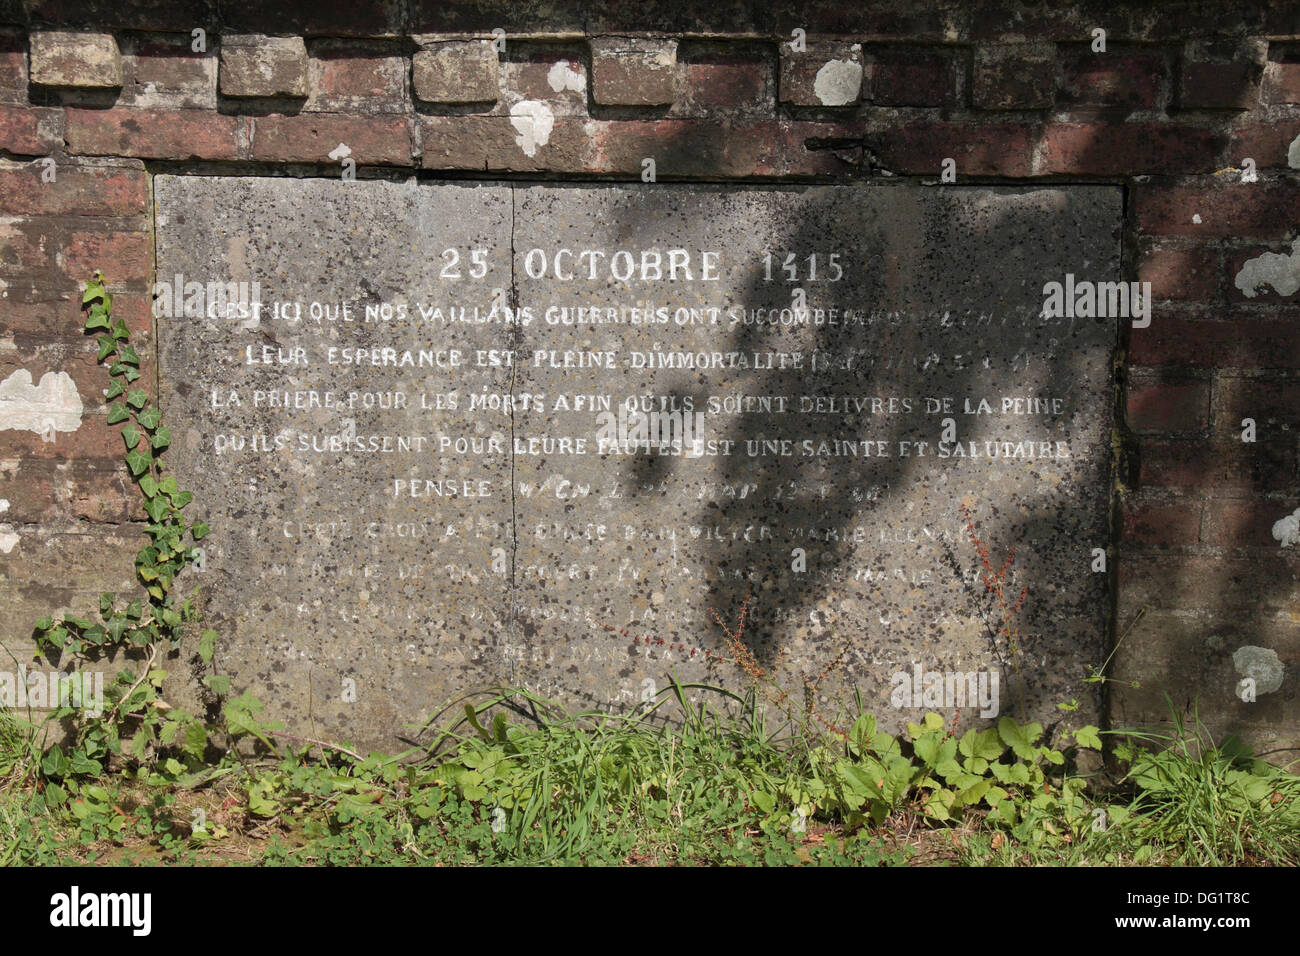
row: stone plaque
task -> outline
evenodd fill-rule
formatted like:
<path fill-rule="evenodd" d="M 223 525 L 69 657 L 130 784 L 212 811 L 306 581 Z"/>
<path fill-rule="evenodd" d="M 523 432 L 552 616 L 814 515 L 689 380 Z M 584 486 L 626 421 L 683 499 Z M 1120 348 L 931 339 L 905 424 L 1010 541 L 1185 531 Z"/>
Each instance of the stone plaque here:
<path fill-rule="evenodd" d="M 220 664 L 293 726 L 390 747 L 457 692 L 490 683 L 521 685 L 571 705 L 626 708 L 677 679 L 740 686 L 744 676 L 715 660 L 746 607 L 742 642 L 800 700 L 809 681 L 828 720 L 855 690 L 887 726 L 925 712 L 1051 717 L 1103 652 L 1108 588 L 1094 550 L 1108 547 L 1113 351 L 1130 304 L 1119 278 L 1121 195 L 1114 187 L 993 188 L 462 185 L 157 176 L 160 388 L 176 441 L 168 460 L 213 526 L 202 572 L 209 618 L 226 638 Z M 1004 580 L 1013 633 L 966 528 L 968 510 L 995 571 L 1016 548 Z M 1045 304 L 1048 283 L 1060 283 L 1069 305 Z"/>

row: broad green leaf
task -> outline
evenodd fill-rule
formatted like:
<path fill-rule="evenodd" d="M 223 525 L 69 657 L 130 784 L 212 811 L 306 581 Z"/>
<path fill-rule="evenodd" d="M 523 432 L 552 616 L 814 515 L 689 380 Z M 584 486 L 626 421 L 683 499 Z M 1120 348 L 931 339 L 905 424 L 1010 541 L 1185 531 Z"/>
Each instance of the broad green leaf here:
<path fill-rule="evenodd" d="M 138 449 L 132 451 L 124 457 L 133 477 L 138 477 L 148 471 L 152 461 L 152 456 L 147 452 Z"/>
<path fill-rule="evenodd" d="M 145 475 L 140 477 L 139 484 L 142 491 L 146 498 L 154 498 L 159 489 L 159 483 L 150 475 Z"/>
<path fill-rule="evenodd" d="M 196 521 L 191 528 L 191 534 L 195 540 L 200 540 L 210 532 L 210 529 L 206 522 Z"/>
<path fill-rule="evenodd" d="M 114 402 L 110 407 L 107 418 L 107 424 L 116 424 L 129 419 L 129 413 L 124 405 L 119 402 Z"/>
<path fill-rule="evenodd" d="M 102 362 L 116 350 L 116 343 L 111 337 L 105 336 L 100 336 L 97 340 L 98 344 L 97 361 Z"/>
<path fill-rule="evenodd" d="M 127 425 L 122 428 L 121 434 L 127 450 L 129 451 L 136 448 L 139 443 L 141 433 L 137 428 L 132 425 Z"/>
<path fill-rule="evenodd" d="M 155 406 L 150 406 L 139 413 L 137 417 L 142 426 L 151 431 L 157 428 L 161 421 L 161 413 Z"/>
<path fill-rule="evenodd" d="M 201 633 L 198 648 L 198 652 L 201 659 L 205 665 L 210 665 L 214 656 L 215 648 L 219 635 L 214 629 L 206 629 Z"/>
<path fill-rule="evenodd" d="M 171 434 L 168 428 L 164 427 L 160 427 L 154 434 L 152 442 L 152 447 L 156 450 L 160 450 L 165 448 L 170 444 L 171 438 Z"/>
<path fill-rule="evenodd" d="M 1093 725 L 1087 725 L 1078 729 L 1074 734 L 1076 743 L 1080 746 L 1098 750 L 1102 750 L 1102 743 L 1099 733 L 1099 728 Z"/>
<path fill-rule="evenodd" d="M 121 381 L 113 381 L 105 392 L 105 400 L 116 398 L 124 393 L 124 387 Z"/>
<path fill-rule="evenodd" d="M 1010 717 L 1003 716 L 998 722 L 998 734 L 1006 745 L 1019 757 L 1024 760 L 1033 760 L 1037 755 L 1037 751 L 1034 745 L 1042 733 L 1042 726 L 1036 723 L 1029 723 L 1022 727 Z"/>
<path fill-rule="evenodd" d="M 142 389 L 132 389 L 126 393 L 126 400 L 127 404 L 136 409 L 142 408 L 147 401 L 147 393 Z"/>

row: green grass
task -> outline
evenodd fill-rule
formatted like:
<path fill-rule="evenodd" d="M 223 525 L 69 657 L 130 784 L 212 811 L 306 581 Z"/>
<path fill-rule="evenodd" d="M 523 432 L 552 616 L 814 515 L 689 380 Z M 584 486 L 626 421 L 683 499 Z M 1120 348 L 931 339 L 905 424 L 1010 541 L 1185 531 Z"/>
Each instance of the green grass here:
<path fill-rule="evenodd" d="M 1086 779 L 1055 760 L 1052 740 L 1034 749 L 1014 730 L 1019 757 L 998 745 L 999 781 L 1024 765 L 1030 783 L 1006 786 L 1015 811 L 992 813 L 980 802 L 939 821 L 936 796 L 956 770 L 944 763 L 946 733 L 936 717 L 895 738 L 863 722 L 851 742 L 828 739 L 807 726 L 767 726 L 755 698 L 676 685 L 634 714 L 566 713 L 556 705 L 521 691 L 500 691 L 464 698 L 426 751 L 359 759 L 325 748 L 228 758 L 214 770 L 160 761 L 151 773 L 60 780 L 68 801 L 44 809 L 30 727 L 0 714 L 0 863 L 41 865 L 62 862 L 300 865 L 889 865 L 949 863 L 969 865 L 1295 865 L 1300 859 L 1300 779 L 1253 757 L 1236 741 L 1216 747 L 1197 720 L 1190 729 L 1175 718 L 1170 731 L 1115 734 L 1119 770 L 1105 786 L 1100 775 Z M 907 784 L 894 801 L 873 815 L 856 785 L 888 764 Z M 688 692 L 714 703 L 689 705 Z"/>

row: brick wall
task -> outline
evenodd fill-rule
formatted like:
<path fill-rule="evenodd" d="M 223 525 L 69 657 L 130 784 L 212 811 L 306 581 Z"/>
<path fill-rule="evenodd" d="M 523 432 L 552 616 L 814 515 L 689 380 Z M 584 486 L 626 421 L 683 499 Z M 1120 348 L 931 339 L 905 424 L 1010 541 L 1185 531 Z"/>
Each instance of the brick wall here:
<path fill-rule="evenodd" d="M 119 547 L 135 548 L 138 515 L 114 434 L 105 424 L 94 352 L 80 333 L 78 284 L 97 266 L 109 273 L 118 308 L 147 347 L 152 266 L 150 175 L 159 170 L 338 176 L 333 150 L 345 143 L 361 177 L 538 175 L 639 180 L 644 157 L 655 157 L 658 180 L 851 181 L 889 175 L 933 183 L 945 158 L 954 158 L 959 183 L 1109 182 L 1126 187 L 1125 278 L 1151 281 L 1156 304 L 1150 328 L 1122 330 L 1118 399 L 1114 636 L 1123 640 L 1111 673 L 1141 686 L 1115 689 L 1111 717 L 1119 725 L 1164 715 L 1166 692 L 1180 710 L 1197 700 L 1209 725 L 1279 751 L 1300 744 L 1300 553 L 1277 522 L 1300 507 L 1300 246 L 1291 246 L 1300 229 L 1300 10 L 1287 3 L 1259 3 L 1223 13 L 1213 4 L 1060 4 L 770 3 L 547 5 L 544 18 L 529 3 L 431 4 L 385 0 L 272 4 L 32 2 L 0 1 L 0 375 L 67 373 L 85 406 L 80 428 L 50 435 L 0 427 L 0 590 L 7 610 L 2 636 L 21 655 L 27 621 L 130 583 L 130 570 L 109 559 Z M 1270 650 L 1283 670 L 1282 686 L 1249 703 L 1235 696 L 1246 657 L 1271 665 Z M 806 31 L 806 49 L 790 48 L 794 29 Z M 1105 29 L 1105 52 L 1093 50 L 1095 28 Z M 493 47 L 493 29 L 504 30 L 505 51 Z M 1244 419 L 1254 421 L 1254 441 L 1243 441 Z"/>

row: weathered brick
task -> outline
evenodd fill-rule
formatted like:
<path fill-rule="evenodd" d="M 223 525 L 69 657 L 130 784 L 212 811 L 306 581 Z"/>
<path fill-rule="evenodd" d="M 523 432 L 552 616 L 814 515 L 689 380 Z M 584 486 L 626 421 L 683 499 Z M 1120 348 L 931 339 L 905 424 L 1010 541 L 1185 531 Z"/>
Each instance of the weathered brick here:
<path fill-rule="evenodd" d="M 1183 63 L 1179 78 L 1178 105 L 1184 109 L 1216 109 L 1249 110 L 1258 105 L 1261 68 L 1253 63 Z"/>
<path fill-rule="evenodd" d="M 1300 103 L 1300 46 L 1289 46 L 1279 50 L 1270 49 L 1270 60 L 1265 69 L 1262 81 L 1262 99 L 1267 104 L 1291 104 Z"/>
<path fill-rule="evenodd" d="M 1201 238 L 1281 239 L 1296 225 L 1290 212 L 1300 207 L 1300 184 L 1285 180 L 1248 184 L 1208 181 L 1203 184 L 1168 185 L 1140 183 L 1135 186 L 1135 206 L 1138 229 L 1146 234 L 1193 236 Z"/>
<path fill-rule="evenodd" d="M 1157 308 L 1149 328 L 1132 331 L 1130 342 L 1129 361 L 1138 366 L 1182 366 L 1192 368 L 1300 368 L 1300 316 L 1278 319 L 1227 313 L 1226 320 L 1188 318 Z"/>
<path fill-rule="evenodd" d="M 66 136 L 68 151 L 73 154 L 97 156 L 128 156 L 151 159 L 192 159 L 229 160 L 240 158 L 240 137 L 241 121 L 239 117 L 195 110 L 147 110 L 120 108 L 105 110 L 68 108 L 66 120 Z"/>
<path fill-rule="evenodd" d="M 1126 502 L 1123 511 L 1123 540 L 1126 546 L 1164 548 L 1195 545 L 1199 541 L 1202 510 L 1201 501 L 1194 499 L 1177 499 L 1173 500 L 1139 500 Z"/>
<path fill-rule="evenodd" d="M 302 98 L 308 94 L 308 58 L 303 37 L 274 37 L 257 34 L 222 36 L 219 78 L 221 94 L 228 97 L 249 98 L 285 97 Z"/>
<path fill-rule="evenodd" d="M 51 223 L 43 218 L 15 218 L 0 222 L 0 274 L 8 276 L 18 276 L 37 273 L 49 273 L 55 270 L 54 255 L 59 242 Z"/>
<path fill-rule="evenodd" d="M 1253 159 L 1258 170 L 1277 169 L 1290 171 L 1300 167 L 1300 147 L 1292 148 L 1300 137 L 1300 118 L 1284 118 L 1276 117 L 1264 122 L 1251 122 L 1236 127 L 1231 131 L 1228 162 L 1240 168 L 1244 159 L 1248 157 Z"/>
<path fill-rule="evenodd" d="M 1300 549 L 1278 549 L 1274 561 L 1262 562 L 1254 557 L 1155 554 L 1132 559 L 1122 556 L 1117 565 L 1118 586 L 1124 605 L 1134 608 L 1149 604 L 1153 610 L 1201 608 L 1240 611 L 1300 608 Z"/>
<path fill-rule="evenodd" d="M 73 338 L 81 333 L 86 318 L 81 309 L 81 291 L 64 284 L 64 289 L 56 289 L 49 283 L 42 283 L 33 290 L 36 294 L 30 301 L 17 302 L 12 294 L 6 298 L 5 308 L 0 311 L 0 339 L 13 335 L 34 334 L 51 338 Z M 113 316 L 123 320 L 134 335 L 146 336 L 151 328 L 151 296 L 144 292 L 119 291 L 113 274 L 114 268 L 111 263 L 100 263 L 98 267 L 106 269 L 110 290 L 114 292 Z M 79 278 L 89 278 L 89 273 Z"/>
<path fill-rule="evenodd" d="M 110 34 L 59 32 L 34 32 L 29 36 L 30 54 L 30 83 L 40 86 L 88 89 L 116 88 L 122 86 L 123 74 L 121 55 L 115 38 Z"/>
<path fill-rule="evenodd" d="M 111 274 L 111 281 L 116 284 L 135 284 L 142 288 L 146 286 L 152 272 L 152 243 L 150 235 L 143 231 L 124 231 L 108 229 L 75 229 L 66 234 L 56 255 L 57 265 L 70 281 L 85 280 L 97 269 Z"/>
<path fill-rule="evenodd" d="M 1152 283 L 1152 296 L 1157 301 L 1197 302 L 1203 304 L 1211 304 L 1221 300 L 1222 254 L 1218 248 L 1197 244 L 1155 244 L 1147 243 L 1142 251 L 1138 266 L 1138 280 Z"/>
<path fill-rule="evenodd" d="M 406 58 L 389 45 L 340 40 L 323 40 L 313 43 L 309 65 L 309 96 L 303 109 L 330 112 L 403 112 L 407 107 L 404 92 L 407 63 Z"/>
<path fill-rule="evenodd" d="M 0 150 L 16 155 L 46 156 L 61 144 L 59 133 L 60 114 L 58 110 L 28 107 L 12 107 L 0 106 Z"/>
<path fill-rule="evenodd" d="M 592 64 L 592 95 L 595 103 L 610 106 L 647 106 L 670 105 L 675 99 L 677 66 L 677 41 L 639 38 L 600 37 L 590 40 Z"/>
<path fill-rule="evenodd" d="M 192 49 L 192 40 L 189 35 L 150 34 L 124 40 L 123 55 L 125 83 L 115 105 L 147 109 L 216 109 L 218 60 L 213 52 L 197 52 Z"/>
<path fill-rule="evenodd" d="M 809 139 L 853 136 L 855 129 L 837 124 L 788 121 L 770 121 L 740 125 L 703 121 L 654 120 L 603 123 L 593 128 L 587 168 L 592 172 L 638 174 L 644 157 L 655 158 L 657 175 L 662 178 L 719 176 L 726 177 L 789 175 L 816 175 L 840 170 L 839 161 L 827 151 L 809 151 L 804 144 Z"/>
<path fill-rule="evenodd" d="M 1226 441 L 1239 440 L 1243 428 L 1242 421 L 1248 417 L 1256 423 L 1256 443 L 1295 443 L 1300 434 L 1300 385 L 1292 382 L 1253 378 L 1222 377 L 1214 415 L 1214 434 Z"/>
<path fill-rule="evenodd" d="M 449 104 L 484 103 L 495 102 L 500 94 L 500 66 L 498 53 L 490 41 L 482 40 L 433 42 L 414 54 L 412 62 L 412 80 L 414 96 L 422 102 Z"/>
<path fill-rule="evenodd" d="M 1052 123 L 1044 129 L 1040 146 L 1040 160 L 1037 171 L 1042 174 L 1132 175 L 1212 172 L 1217 158 L 1225 148 L 1226 138 L 1222 133 L 1204 128 L 1164 123 L 1075 123 Z"/>
<path fill-rule="evenodd" d="M 1247 444 L 1237 440 L 1210 442 L 1148 439 L 1141 444 L 1140 482 L 1142 487 L 1157 487 L 1245 494 L 1254 492 L 1291 490 L 1298 486 L 1296 442 Z"/>
<path fill-rule="evenodd" d="M 896 173 L 938 176 L 944 158 L 954 158 L 958 176 L 970 175 L 1022 177 L 1031 175 L 1036 128 L 1026 124 L 1010 123 L 981 124 L 948 122 L 914 122 L 868 136 L 868 143 L 885 167 Z"/>
<path fill-rule="evenodd" d="M 9 34 L 0 34 L 0 103 L 19 105 L 26 105 L 28 88 L 26 43 L 21 36 Z"/>
<path fill-rule="evenodd" d="M 1210 501 L 1206 505 L 1205 542 L 1213 546 L 1237 548 L 1261 548 L 1276 552 L 1281 546 L 1279 539 L 1274 537 L 1272 529 L 1279 520 L 1293 513 L 1300 505 L 1300 499 L 1292 498 L 1275 499 L 1229 500 Z"/>
<path fill-rule="evenodd" d="M 1056 64 L 1055 47 L 1049 42 L 982 46 L 975 49 L 972 71 L 972 103 L 975 108 L 989 110 L 1026 110 L 1050 108 L 1053 104 Z"/>
<path fill-rule="evenodd" d="M 525 100 L 542 100 L 555 115 L 585 116 L 589 114 L 587 99 L 588 79 L 586 68 L 576 54 L 567 57 L 550 48 L 536 49 L 525 47 L 523 52 L 528 58 L 514 57 L 499 63 L 499 84 L 506 102 L 515 103 Z"/>
<path fill-rule="evenodd" d="M 1063 54 L 1061 62 L 1061 98 L 1072 107 L 1151 109 L 1158 105 L 1161 90 L 1167 71 L 1165 58 L 1157 54 L 1131 54 L 1112 51 L 1098 54 L 1086 49 Z"/>
<path fill-rule="evenodd" d="M 790 49 L 789 43 L 781 43 L 780 50 L 779 101 L 797 106 L 826 107 L 854 106 L 861 98 L 864 74 L 863 57 L 861 44 L 823 41 L 808 41 L 805 51 L 797 52 Z"/>
<path fill-rule="evenodd" d="M 0 498 L 9 502 L 8 510 L 0 510 L 0 522 L 35 524 L 40 523 L 47 527 L 74 524 L 76 519 L 113 523 L 144 519 L 141 497 L 121 459 L 63 461 L 27 458 L 11 462 L 0 462 Z"/>
<path fill-rule="evenodd" d="M 907 48 L 890 45 L 870 48 L 867 53 L 872 61 L 870 68 L 870 99 L 874 104 L 882 106 L 938 107 L 956 105 L 958 63 L 952 54 L 921 48 Z"/>
<path fill-rule="evenodd" d="M 725 114 L 772 115 L 777 101 L 772 63 L 759 52 L 729 54 L 715 52 L 679 60 L 678 87 L 674 113 L 704 117 Z"/>
<path fill-rule="evenodd" d="M 410 122 L 406 117 L 384 116 L 349 116 L 304 113 L 290 116 L 276 114 L 255 118 L 251 153 L 254 160 L 294 162 L 333 163 L 328 154 L 344 143 L 351 151 L 350 157 L 359 165 L 383 165 L 408 166 L 413 164 Z"/>
<path fill-rule="evenodd" d="M 55 468 L 51 462 L 26 459 L 11 461 L 0 461 L 0 523 L 23 524 L 45 521 L 58 516 L 54 477 Z"/>
<path fill-rule="evenodd" d="M 1208 420 L 1209 398 L 1209 382 L 1192 382 L 1177 384 L 1155 383 L 1130 386 L 1127 397 L 1127 418 L 1130 426 L 1135 432 L 1198 433 L 1204 430 Z"/>
<path fill-rule="evenodd" d="M 9 215 L 46 215 L 121 216 L 143 215 L 146 211 L 147 181 L 143 169 L 114 167 L 110 168 L 62 165 L 56 167 L 56 182 L 42 182 L 43 167 L 35 163 L 0 163 L 0 207 Z"/>

